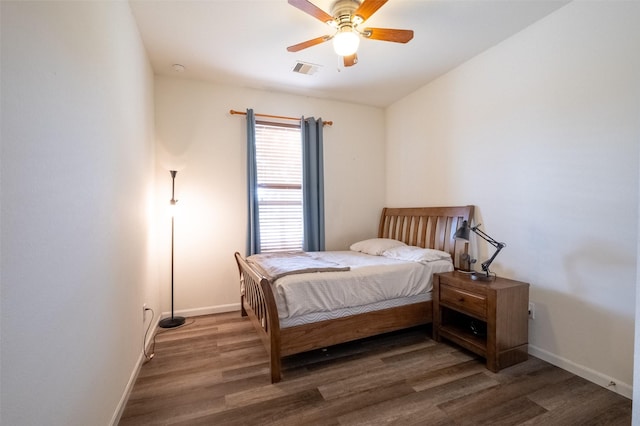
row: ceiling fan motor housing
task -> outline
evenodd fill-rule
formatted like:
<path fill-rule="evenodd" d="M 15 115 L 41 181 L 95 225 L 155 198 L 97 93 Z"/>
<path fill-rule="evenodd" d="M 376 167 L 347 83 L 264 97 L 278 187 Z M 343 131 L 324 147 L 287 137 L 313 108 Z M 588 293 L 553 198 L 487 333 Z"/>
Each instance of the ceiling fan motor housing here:
<path fill-rule="evenodd" d="M 335 23 L 340 30 L 346 27 L 353 29 L 364 20 L 360 17 L 352 15 L 360 7 L 360 1 L 356 0 L 336 0 L 331 7 L 331 13 L 335 20 Z"/>

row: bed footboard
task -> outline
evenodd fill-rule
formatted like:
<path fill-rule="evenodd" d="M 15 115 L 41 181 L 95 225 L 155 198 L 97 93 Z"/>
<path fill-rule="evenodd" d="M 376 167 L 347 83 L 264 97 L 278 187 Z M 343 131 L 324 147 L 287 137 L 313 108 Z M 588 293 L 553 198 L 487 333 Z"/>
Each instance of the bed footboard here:
<path fill-rule="evenodd" d="M 281 340 L 279 318 L 274 296 L 271 287 L 271 282 L 250 266 L 240 254 L 236 251 L 235 258 L 239 269 L 241 289 L 241 315 L 249 317 L 262 341 L 269 355 L 270 359 L 271 383 L 281 381 Z"/>

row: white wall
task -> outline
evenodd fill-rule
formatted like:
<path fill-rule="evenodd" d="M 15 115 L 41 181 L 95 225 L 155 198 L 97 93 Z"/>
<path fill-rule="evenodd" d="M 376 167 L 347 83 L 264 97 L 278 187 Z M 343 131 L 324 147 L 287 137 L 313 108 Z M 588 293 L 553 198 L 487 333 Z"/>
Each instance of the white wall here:
<path fill-rule="evenodd" d="M 318 99 L 167 77 L 156 77 L 156 113 L 158 208 L 166 206 L 171 194 L 169 169 L 179 170 L 176 180 L 176 196 L 181 206 L 176 222 L 175 253 L 175 310 L 187 315 L 239 308 L 238 274 L 233 255 L 236 250 L 244 254 L 246 245 L 246 119 L 242 116 L 229 114 L 230 109 L 243 111 L 251 107 L 257 113 L 291 116 L 313 116 L 334 121 L 333 126 L 324 128 L 326 241 L 327 249 L 344 249 L 355 240 L 375 236 L 380 212 L 384 201 L 384 113 L 382 109 Z M 163 312 L 170 311 L 170 271 L 169 267 L 170 221 L 168 216 L 159 224 L 158 233 L 166 238 L 161 242 L 163 265 L 161 277 Z"/>
<path fill-rule="evenodd" d="M 105 425 L 115 420 L 124 392 L 141 355 L 143 332 L 141 308 L 144 299 L 157 308 L 158 298 L 156 265 L 153 256 L 153 235 L 148 224 L 153 222 L 154 171 L 153 76 L 127 2 L 1 2 L 1 40 L 2 88 L 1 215 L 1 425 Z"/>
<path fill-rule="evenodd" d="M 634 307 L 637 257 L 640 114 L 640 2 L 573 2 L 388 108 L 387 115 L 387 205 L 411 205 L 476 204 L 476 218 L 488 234 L 508 244 L 491 268 L 500 275 L 531 282 L 530 299 L 536 303 L 536 319 L 530 322 L 530 352 L 603 385 L 615 380 L 617 391 L 630 397 L 633 372 Z M 479 244 L 481 262 L 492 253 L 485 244 Z"/>

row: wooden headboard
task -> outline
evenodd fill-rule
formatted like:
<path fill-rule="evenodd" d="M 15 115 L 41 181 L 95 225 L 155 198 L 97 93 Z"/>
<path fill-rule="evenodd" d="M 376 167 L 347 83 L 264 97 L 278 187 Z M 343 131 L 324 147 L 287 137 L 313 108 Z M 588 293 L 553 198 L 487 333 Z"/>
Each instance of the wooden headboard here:
<path fill-rule="evenodd" d="M 445 207 L 395 208 L 384 208 L 381 216 L 378 234 L 379 238 L 390 238 L 399 240 L 409 245 L 442 250 L 450 253 L 456 268 L 460 268 L 460 254 L 468 254 L 468 243 L 455 239 L 455 233 L 465 219 L 470 223 L 474 213 L 474 206 L 469 206 Z"/>

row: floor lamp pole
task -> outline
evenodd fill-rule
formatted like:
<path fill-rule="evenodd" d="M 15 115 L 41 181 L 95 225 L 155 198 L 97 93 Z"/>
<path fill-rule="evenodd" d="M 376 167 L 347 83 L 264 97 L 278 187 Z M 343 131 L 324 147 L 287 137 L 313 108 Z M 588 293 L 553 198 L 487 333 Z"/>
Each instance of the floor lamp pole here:
<path fill-rule="evenodd" d="M 170 171 L 172 178 L 172 197 L 170 201 L 170 204 L 172 208 L 171 225 L 171 317 L 163 319 L 159 323 L 160 328 L 173 328 L 185 324 L 185 318 L 180 316 L 174 316 L 174 234 L 175 206 L 177 202 L 174 195 L 175 193 L 175 178 L 177 171 L 173 170 Z"/>

